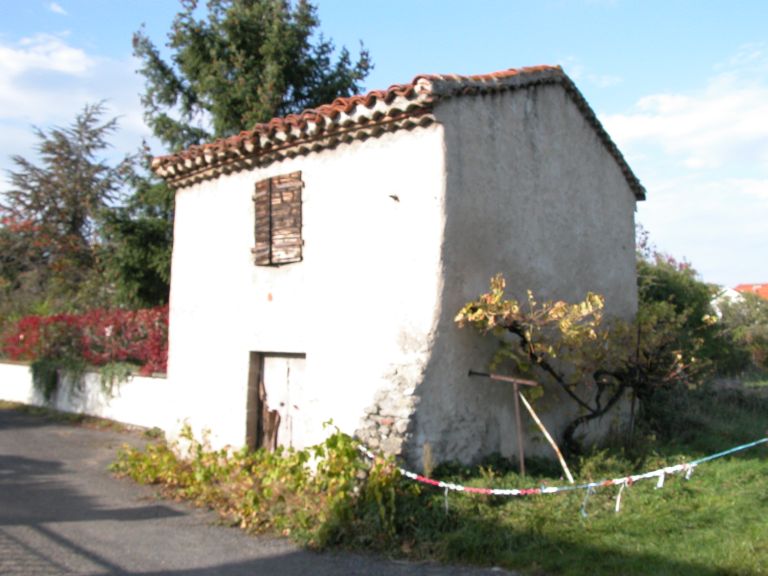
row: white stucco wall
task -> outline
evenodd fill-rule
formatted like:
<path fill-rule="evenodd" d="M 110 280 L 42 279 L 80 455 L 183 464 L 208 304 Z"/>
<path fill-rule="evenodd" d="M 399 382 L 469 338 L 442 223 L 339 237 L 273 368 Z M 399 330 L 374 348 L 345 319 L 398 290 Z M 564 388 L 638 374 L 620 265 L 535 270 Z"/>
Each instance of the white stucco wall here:
<path fill-rule="evenodd" d="M 306 429 L 316 431 L 316 441 L 323 437 L 321 422 L 330 418 L 344 431 L 355 432 L 365 408 L 372 403 L 376 391 L 387 387 L 395 370 L 417 384 L 425 367 L 436 319 L 443 221 L 444 156 L 442 127 L 435 125 L 410 131 L 405 130 L 270 165 L 265 168 L 224 176 L 179 190 L 176 196 L 176 217 L 171 292 L 169 378 L 186 391 L 179 399 L 196 430 L 210 428 L 214 445 L 243 445 L 245 436 L 249 352 L 306 354 L 304 396 L 297 409 L 307 417 Z M 252 259 L 254 212 L 252 197 L 256 180 L 300 170 L 303 178 L 303 262 L 277 267 L 256 267 Z"/>
<path fill-rule="evenodd" d="M 405 455 L 418 464 L 424 444 L 429 442 L 436 461 L 447 457 L 469 460 L 492 452 L 513 455 L 516 444 L 510 386 L 467 378 L 469 368 L 486 369 L 494 344 L 452 323 L 457 310 L 486 289 L 493 273 L 504 272 L 511 293 L 522 296 L 529 287 L 541 298 L 581 299 L 589 289 L 606 295 L 609 314 L 631 315 L 636 307 L 634 240 L 634 196 L 616 162 L 561 86 L 552 85 L 490 95 L 455 98 L 437 104 L 435 125 L 410 131 L 404 130 L 192 185 L 177 192 L 171 298 L 169 379 L 185 393 L 178 397 L 179 409 L 199 432 L 209 428 L 212 444 L 240 446 L 245 442 L 249 352 L 303 355 L 301 396 L 295 399 L 303 445 L 323 439 L 322 422 L 330 418 L 343 430 L 374 442 L 382 432 L 406 437 Z M 303 262 L 278 267 L 256 267 L 252 259 L 254 212 L 252 196 L 257 180 L 299 170 L 303 173 Z M 554 433 L 561 431 L 571 406 L 550 393 L 543 419 Z M 527 433 L 528 452 L 547 453 L 548 447 Z M 417 410 L 414 421 L 403 420 L 413 407 Z M 380 445 L 396 453 L 399 443 Z M 360 428 L 363 415 L 370 414 L 365 429 Z"/>
<path fill-rule="evenodd" d="M 409 451 L 411 460 L 419 461 L 423 444 L 429 442 L 436 460 L 447 456 L 468 460 L 496 451 L 508 456 L 516 452 L 512 386 L 466 376 L 469 369 L 486 369 L 495 346 L 469 329 L 459 330 L 452 320 L 462 305 L 488 289 L 490 277 L 499 272 L 505 274 L 509 293 L 523 299 L 529 287 L 539 299 L 581 300 L 589 290 L 606 295 L 608 313 L 629 316 L 636 310 L 634 231 L 635 198 L 616 162 L 570 98 L 558 84 L 490 95 L 452 99 L 440 104 L 435 115 L 445 128 L 447 181 L 445 243 L 443 253 L 444 288 L 441 298 L 440 322 L 425 383 L 418 389 L 419 410 Z M 545 421 L 552 432 L 560 433 L 575 405 L 549 392 L 547 401 L 537 404 L 546 410 Z M 550 450 L 531 429 L 526 433 L 528 452 L 545 453 Z"/>
<path fill-rule="evenodd" d="M 48 403 L 34 386 L 31 371 L 27 364 L 0 362 L 0 399 L 35 406 L 46 406 L 66 412 L 85 414 L 109 419 L 128 424 L 149 428 L 157 427 L 168 433 L 178 431 L 183 424 L 183 415 L 178 409 L 178 399 L 183 393 L 163 377 L 130 377 L 127 381 L 115 384 L 111 394 L 105 393 L 98 373 L 86 373 L 79 387 L 74 389 L 67 383 L 61 386 Z"/>

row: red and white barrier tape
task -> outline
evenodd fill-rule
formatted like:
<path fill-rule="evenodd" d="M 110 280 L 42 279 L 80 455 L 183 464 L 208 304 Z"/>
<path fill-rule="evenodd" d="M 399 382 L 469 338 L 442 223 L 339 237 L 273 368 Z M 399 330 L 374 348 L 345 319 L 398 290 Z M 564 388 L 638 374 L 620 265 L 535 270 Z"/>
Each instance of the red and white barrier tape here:
<path fill-rule="evenodd" d="M 690 479 L 695 467 L 702 463 L 718 458 L 768 442 L 768 437 L 686 463 L 666 467 L 646 473 L 626 476 L 618 478 L 567 486 L 543 486 L 535 488 L 510 489 L 494 488 L 480 488 L 461 485 L 432 479 L 398 467 L 399 472 L 404 476 L 414 481 L 446 490 L 471 494 L 478 494 L 500 496 L 526 496 L 556 493 L 584 489 L 590 491 L 600 487 L 621 486 L 630 486 L 639 480 L 657 478 L 656 489 L 663 488 L 666 475 L 684 473 L 686 479 Z M 375 454 L 363 446 L 359 446 L 360 451 L 372 461 L 376 458 Z M 617 500 L 617 512 L 620 506 L 621 494 L 620 490 Z"/>

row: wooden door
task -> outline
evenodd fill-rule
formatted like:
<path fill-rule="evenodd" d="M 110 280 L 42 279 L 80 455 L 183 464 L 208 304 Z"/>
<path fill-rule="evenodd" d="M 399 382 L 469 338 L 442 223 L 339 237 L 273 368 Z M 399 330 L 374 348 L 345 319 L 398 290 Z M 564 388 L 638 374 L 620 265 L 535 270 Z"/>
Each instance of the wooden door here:
<path fill-rule="evenodd" d="M 306 447 L 305 423 L 308 416 L 304 410 L 304 389 L 305 355 L 301 354 L 254 353 L 251 356 L 251 367 L 249 376 L 246 443 L 251 448 L 266 448 L 272 450 L 278 445 L 300 449 Z"/>

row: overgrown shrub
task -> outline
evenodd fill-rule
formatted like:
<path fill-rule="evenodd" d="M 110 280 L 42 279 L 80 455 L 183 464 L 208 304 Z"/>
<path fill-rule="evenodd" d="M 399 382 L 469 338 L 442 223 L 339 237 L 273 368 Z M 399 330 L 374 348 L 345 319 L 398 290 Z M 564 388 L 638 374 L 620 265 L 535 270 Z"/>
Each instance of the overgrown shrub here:
<path fill-rule="evenodd" d="M 702 363 L 697 356 L 702 342 L 693 329 L 685 329 L 687 316 L 678 312 L 670 301 L 642 302 L 635 321 L 631 323 L 615 318 L 603 319 L 604 299 L 590 292 L 581 302 L 548 301 L 538 302 L 530 290 L 524 302 L 505 296 L 505 279 L 500 274 L 491 279 L 490 290 L 464 306 L 454 319 L 460 327 L 470 326 L 483 335 L 492 336 L 499 346 L 490 367 L 524 379 L 532 377 L 542 385 L 533 390 L 539 396 L 552 387 L 560 388 L 578 407 L 580 412 L 564 429 L 562 443 L 566 452 L 573 454 L 583 449 L 575 435 L 579 427 L 594 419 L 602 417 L 619 404 L 630 390 L 642 403 L 649 402 L 657 389 L 682 381 L 691 387 L 699 383 Z"/>
<path fill-rule="evenodd" d="M 77 362 L 98 367 L 111 364 L 126 363 L 134 365 L 142 376 L 166 371 L 167 359 L 168 307 L 159 307 L 145 310 L 93 310 L 84 314 L 59 314 L 48 316 L 26 316 L 20 319 L 0 343 L 2 354 L 10 359 L 38 363 L 43 361 L 64 366 Z"/>
<path fill-rule="evenodd" d="M 723 301 L 720 306 L 722 317 L 721 325 L 732 346 L 743 354 L 744 360 L 739 367 L 744 370 L 768 371 L 768 301 L 753 294 L 742 294 L 742 300 L 736 301 Z"/>
<path fill-rule="evenodd" d="M 211 450 L 206 440 L 197 441 L 187 426 L 181 434 L 185 450 L 177 444 L 150 444 L 143 450 L 123 448 L 112 470 L 144 484 L 157 484 L 177 495 L 216 510 L 231 523 L 252 532 L 276 531 L 313 547 L 322 547 L 342 541 L 384 548 L 394 536 L 398 495 L 408 493 L 412 488 L 401 484 L 398 471 L 391 460 L 378 459 L 371 465 L 359 451 L 357 441 L 337 430 L 321 444 L 302 451 L 279 447 L 275 452 Z"/>
<path fill-rule="evenodd" d="M 639 251 L 637 266 L 638 293 L 641 307 L 668 306 L 678 320 L 677 336 L 678 346 L 681 350 L 698 357 L 700 371 L 708 368 L 710 373 L 725 375 L 738 374 L 750 370 L 765 370 L 768 359 L 768 302 L 748 293 L 743 300 L 734 302 L 726 300 L 717 301 L 721 319 L 715 323 L 715 310 L 711 304 L 721 290 L 719 286 L 708 284 L 700 280 L 694 268 L 687 261 L 680 262 L 668 255 L 659 252 L 646 245 Z M 641 239 L 646 237 L 641 231 Z"/>
<path fill-rule="evenodd" d="M 677 348 L 684 353 L 698 358 L 700 371 L 707 368 L 711 371 L 731 370 L 739 361 L 723 334 L 716 320 L 711 303 L 719 288 L 700 281 L 694 268 L 688 262 L 679 262 L 669 256 L 655 252 L 651 257 L 638 259 L 637 267 L 638 295 L 641 309 L 663 305 L 668 306 L 675 319 Z"/>
<path fill-rule="evenodd" d="M 17 323 L 12 333 L 5 337 L 2 344 L 4 354 L 14 360 L 22 360 L 33 361 L 47 359 L 82 358 L 84 354 L 81 332 L 80 320 L 79 316 L 68 314 L 58 314 L 46 317 L 36 316 L 27 316 L 20 319 Z"/>

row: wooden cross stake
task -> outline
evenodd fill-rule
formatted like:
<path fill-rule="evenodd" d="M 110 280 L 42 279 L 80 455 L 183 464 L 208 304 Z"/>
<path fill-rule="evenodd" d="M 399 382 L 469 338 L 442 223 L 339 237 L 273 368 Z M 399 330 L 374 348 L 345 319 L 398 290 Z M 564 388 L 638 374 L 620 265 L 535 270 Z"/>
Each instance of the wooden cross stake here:
<path fill-rule="evenodd" d="M 520 472 L 521 476 L 525 476 L 524 454 L 524 450 L 522 438 L 522 429 L 519 404 L 521 399 L 529 413 L 555 452 L 569 482 L 573 484 L 574 480 L 572 475 L 562 454 L 554 440 L 547 430 L 534 410 L 519 390 L 519 385 L 534 386 L 540 385 L 535 381 L 497 374 L 481 372 L 470 370 L 468 375 L 486 377 L 490 379 L 512 383 L 514 387 L 514 402 L 516 425 L 518 444 L 518 453 L 520 460 Z"/>

